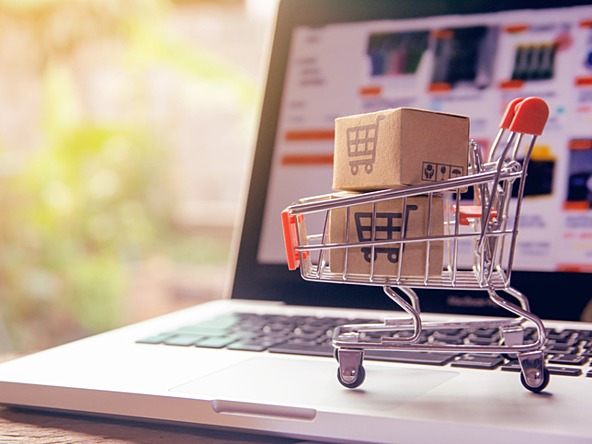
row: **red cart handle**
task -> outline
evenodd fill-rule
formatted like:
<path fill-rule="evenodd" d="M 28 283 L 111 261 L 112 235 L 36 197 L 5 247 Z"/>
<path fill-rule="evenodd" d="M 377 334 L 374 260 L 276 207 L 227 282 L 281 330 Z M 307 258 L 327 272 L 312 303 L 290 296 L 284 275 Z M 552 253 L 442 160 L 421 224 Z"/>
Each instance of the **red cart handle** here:
<path fill-rule="evenodd" d="M 541 136 L 549 115 L 549 108 L 546 102 L 542 99 L 538 97 L 531 97 L 523 100 L 515 106 L 515 114 L 509 128 L 510 131 L 537 136 Z"/>
<path fill-rule="evenodd" d="M 470 219 L 482 219 L 482 205 L 461 205 L 458 207 L 458 223 L 461 225 L 470 225 Z M 489 219 L 490 221 L 494 219 L 497 215 L 497 211 L 493 208 L 490 212 Z M 456 212 L 457 210 L 457 206 L 453 204 L 451 207 L 451 211 Z"/>
<path fill-rule="evenodd" d="M 300 264 L 300 256 L 295 247 L 298 245 L 297 224 L 296 216 L 292 214 L 286 209 L 281 213 L 285 249 L 286 253 L 287 263 L 289 270 L 294 270 L 298 268 Z"/>
<path fill-rule="evenodd" d="M 516 106 L 524 100 L 524 98 L 516 98 L 510 102 L 507 106 L 498 128 L 507 130 L 509 129 L 514 118 L 516 110 Z"/>

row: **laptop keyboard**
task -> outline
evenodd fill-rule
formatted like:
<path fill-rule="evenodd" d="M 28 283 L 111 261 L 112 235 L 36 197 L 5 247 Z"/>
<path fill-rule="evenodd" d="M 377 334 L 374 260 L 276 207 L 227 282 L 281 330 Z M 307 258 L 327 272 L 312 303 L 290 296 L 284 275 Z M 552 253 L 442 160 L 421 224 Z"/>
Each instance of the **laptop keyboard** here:
<path fill-rule="evenodd" d="M 324 318 L 304 316 L 264 315 L 249 313 L 236 313 L 218 317 L 138 340 L 141 344 L 156 344 L 174 346 L 199 347 L 248 351 L 334 357 L 334 349 L 331 342 L 335 327 L 345 324 L 380 323 L 378 319 L 349 319 L 329 317 Z M 398 350 L 366 350 L 363 359 L 428 365 L 462 367 L 487 370 L 520 371 L 518 361 L 506 355 L 480 353 L 476 354 Z M 564 330 L 548 329 L 545 351 L 550 374 L 592 377 L 590 362 L 592 355 L 592 330 Z M 463 329 L 423 330 L 419 342 L 439 344 L 465 344 L 488 345 L 500 343 L 500 334 L 497 328 L 471 328 Z M 386 333 L 381 332 L 364 337 L 365 341 L 379 340 Z M 527 328 L 524 335 L 527 342 L 535 330 Z"/>

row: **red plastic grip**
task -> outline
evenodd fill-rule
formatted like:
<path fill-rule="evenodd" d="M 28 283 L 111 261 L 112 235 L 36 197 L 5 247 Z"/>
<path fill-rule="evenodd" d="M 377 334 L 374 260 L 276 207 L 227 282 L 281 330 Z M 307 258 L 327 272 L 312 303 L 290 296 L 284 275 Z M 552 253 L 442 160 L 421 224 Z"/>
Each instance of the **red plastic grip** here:
<path fill-rule="evenodd" d="M 509 128 L 513 132 L 541 136 L 549 115 L 549 108 L 546 102 L 542 99 L 538 97 L 529 97 L 515 106 L 515 115 Z"/>
<path fill-rule="evenodd" d="M 296 216 L 292 214 L 286 209 L 281 213 L 285 249 L 286 253 L 287 263 L 289 270 L 296 270 L 300 264 L 300 258 L 299 254 L 296 250 L 296 246 L 298 245 L 298 240 L 296 222 Z"/>
<path fill-rule="evenodd" d="M 505 111 L 501 121 L 498 128 L 505 129 L 509 129 L 515 115 L 516 106 L 524 100 L 524 98 L 516 98 L 509 103 Z"/>
<path fill-rule="evenodd" d="M 461 225 L 470 225 L 470 219 L 480 219 L 483 217 L 481 205 L 462 205 L 458 207 L 458 223 Z M 489 217 L 490 221 L 497 216 L 497 212 L 495 209 L 491 209 Z M 456 213 L 456 205 L 452 205 L 452 211 Z"/>

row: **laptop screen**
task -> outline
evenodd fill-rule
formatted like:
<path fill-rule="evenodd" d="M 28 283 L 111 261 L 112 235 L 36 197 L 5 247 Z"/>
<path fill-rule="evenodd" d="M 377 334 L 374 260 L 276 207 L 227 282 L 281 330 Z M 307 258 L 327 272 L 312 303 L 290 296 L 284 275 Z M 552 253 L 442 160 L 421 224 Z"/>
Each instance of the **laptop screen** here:
<path fill-rule="evenodd" d="M 420 3 L 400 0 L 285 0 L 280 6 L 275 38 L 236 273 L 233 297 L 252 299 L 276 299 L 295 304 L 389 309 L 392 304 L 378 288 L 303 282 L 298 272 L 287 271 L 279 214 L 284 208 L 298 199 L 332 192 L 334 122 L 337 117 L 399 107 L 421 108 L 470 116 L 470 136 L 486 149 L 492 145 L 504 107 L 516 97 L 540 96 L 550 105 L 550 117 L 544 133 L 536 142 L 529 167 L 511 284 L 529 297 L 533 311 L 544 318 L 579 319 L 590 298 L 588 289 L 592 281 L 592 9 L 590 2 L 542 1 L 425 1 Z M 423 311 L 492 314 L 497 313 L 485 294 L 454 291 L 420 291 Z M 469 247 L 460 259 L 470 266 L 471 256 Z"/>

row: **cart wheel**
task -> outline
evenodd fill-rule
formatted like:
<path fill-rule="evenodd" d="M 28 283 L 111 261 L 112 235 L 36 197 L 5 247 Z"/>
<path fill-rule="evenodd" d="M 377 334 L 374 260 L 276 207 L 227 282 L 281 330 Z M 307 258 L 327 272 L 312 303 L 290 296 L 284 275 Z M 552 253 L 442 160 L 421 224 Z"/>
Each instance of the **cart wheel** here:
<path fill-rule="evenodd" d="M 366 374 L 365 370 L 363 366 L 359 366 L 356 373 L 355 378 L 352 382 L 345 382 L 342 378 L 340 368 L 337 369 L 337 377 L 339 382 L 346 388 L 353 389 L 358 387 L 364 382 Z"/>
<path fill-rule="evenodd" d="M 550 375 L 549 371 L 545 366 L 543 369 L 542 382 L 539 386 L 535 387 L 533 387 L 529 386 L 526 380 L 523 372 L 520 372 L 521 383 L 522 383 L 525 388 L 535 393 L 539 393 L 545 389 L 548 384 L 550 380 Z"/>
<path fill-rule="evenodd" d="M 371 164 L 366 164 L 365 166 L 365 170 L 367 174 L 371 174 L 373 170 L 373 165 Z"/>

